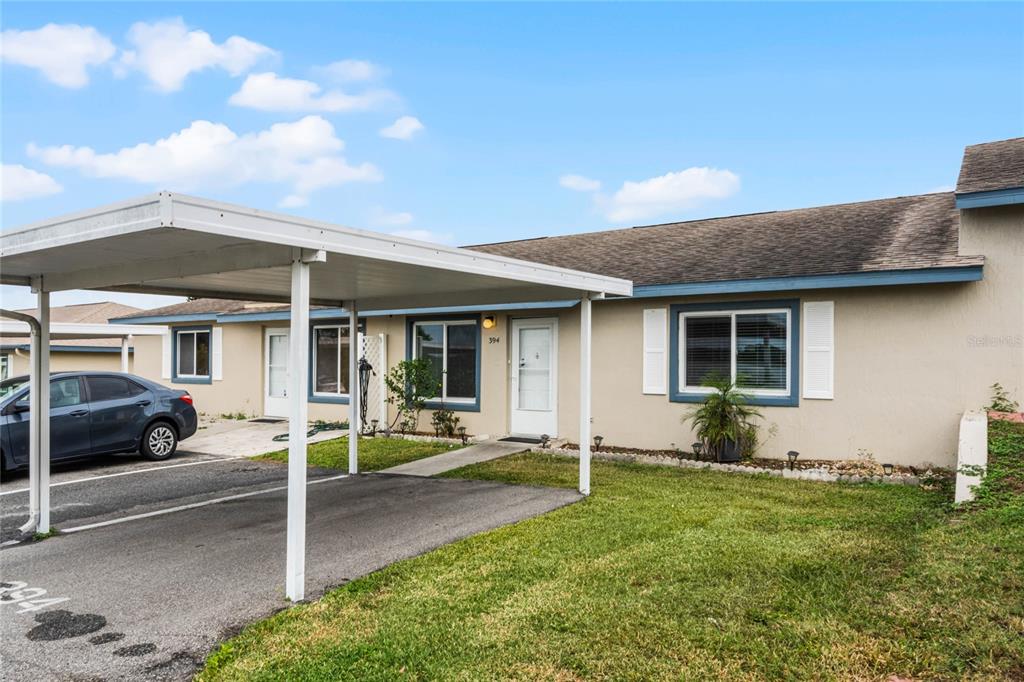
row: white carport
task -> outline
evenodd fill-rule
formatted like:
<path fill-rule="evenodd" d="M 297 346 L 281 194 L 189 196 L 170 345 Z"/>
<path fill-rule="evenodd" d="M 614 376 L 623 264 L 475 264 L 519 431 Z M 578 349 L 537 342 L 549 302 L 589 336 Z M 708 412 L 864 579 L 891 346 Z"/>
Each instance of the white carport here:
<path fill-rule="evenodd" d="M 466 250 L 436 245 L 167 192 L 163 192 L 30 225 L 0 235 L 0 283 L 31 286 L 39 295 L 42 326 L 50 326 L 45 311 L 50 291 L 85 289 L 270 301 L 291 304 L 289 396 L 307 396 L 309 315 L 310 303 L 347 307 L 355 324 L 358 310 L 535 302 L 577 298 L 581 301 L 580 388 L 580 493 L 590 494 L 590 391 L 591 299 L 607 296 L 630 296 L 633 290 L 629 281 Z M 294 601 L 304 595 L 307 401 L 299 398 L 290 405 L 286 593 Z M 349 472 L 358 472 L 358 391 L 354 391 L 350 405 Z M 350 376 L 357 376 L 357 353 L 351 353 Z M 47 392 L 46 382 L 40 382 L 33 394 Z M 33 408 L 32 419 L 38 421 L 41 410 Z"/>

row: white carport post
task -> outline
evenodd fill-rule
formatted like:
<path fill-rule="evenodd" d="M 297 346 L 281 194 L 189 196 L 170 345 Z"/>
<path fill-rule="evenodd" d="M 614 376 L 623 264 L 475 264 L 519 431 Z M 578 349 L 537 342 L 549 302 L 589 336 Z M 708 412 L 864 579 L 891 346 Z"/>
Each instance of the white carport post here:
<path fill-rule="evenodd" d="M 580 412 L 579 445 L 579 492 L 584 495 L 590 495 L 590 464 L 591 454 L 590 450 L 591 432 L 591 302 L 589 295 L 584 295 L 580 303 Z"/>
<path fill-rule="evenodd" d="M 360 398 L 361 384 L 359 380 L 359 360 L 360 350 L 358 341 L 359 337 L 358 312 L 357 301 L 349 301 L 349 342 L 350 346 L 349 369 L 349 474 L 358 474 L 358 438 L 360 431 Z"/>
<path fill-rule="evenodd" d="M 289 428 L 286 567 L 286 597 L 294 602 L 304 599 L 306 507 L 307 423 L 308 412 L 307 395 L 308 390 L 309 312 L 310 287 L 309 278 L 309 264 L 304 260 L 301 250 L 294 249 L 291 267 L 291 294 L 290 339 L 287 394 L 289 398 Z"/>
<path fill-rule="evenodd" d="M 36 519 L 34 531 L 38 533 L 47 533 L 50 529 L 49 480 L 50 466 L 50 422 L 49 415 L 50 393 L 49 369 L 50 341 L 50 294 L 43 289 L 41 280 L 36 280 L 36 285 L 39 333 L 31 337 L 30 357 L 30 519 Z"/>
<path fill-rule="evenodd" d="M 121 342 L 121 371 L 125 373 L 129 372 L 129 349 L 131 341 L 131 335 L 122 337 Z"/>

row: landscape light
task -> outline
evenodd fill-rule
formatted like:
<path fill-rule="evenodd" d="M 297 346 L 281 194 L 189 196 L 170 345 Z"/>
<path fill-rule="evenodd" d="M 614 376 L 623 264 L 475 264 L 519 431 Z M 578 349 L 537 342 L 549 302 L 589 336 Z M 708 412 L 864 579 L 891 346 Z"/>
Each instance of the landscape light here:
<path fill-rule="evenodd" d="M 792 470 L 799 455 L 799 452 L 791 450 L 787 452 L 787 457 L 789 462 L 789 466 L 790 470 Z"/>
<path fill-rule="evenodd" d="M 466 426 L 460 426 L 457 430 L 463 444 L 465 445 L 467 441 L 466 430 Z"/>
<path fill-rule="evenodd" d="M 595 451 L 599 451 L 601 446 L 601 444 L 603 441 L 603 437 L 599 435 L 595 435 L 593 438 L 595 446 Z"/>
<path fill-rule="evenodd" d="M 885 476 L 892 476 L 894 469 L 894 465 L 890 463 L 883 463 L 882 465 L 883 471 Z"/>

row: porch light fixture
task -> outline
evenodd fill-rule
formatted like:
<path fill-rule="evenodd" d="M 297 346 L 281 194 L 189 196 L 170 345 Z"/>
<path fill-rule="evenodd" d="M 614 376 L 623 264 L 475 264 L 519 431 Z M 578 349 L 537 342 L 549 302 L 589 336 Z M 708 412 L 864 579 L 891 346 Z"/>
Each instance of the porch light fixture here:
<path fill-rule="evenodd" d="M 547 448 L 551 437 L 547 434 L 542 434 L 540 437 L 540 446 L 543 448 Z"/>
<path fill-rule="evenodd" d="M 603 437 L 599 435 L 594 435 L 593 439 L 595 446 L 595 451 L 599 451 L 603 441 Z"/>
<path fill-rule="evenodd" d="M 463 444 L 465 445 L 467 441 L 466 428 L 465 426 L 460 426 L 457 430 Z"/>
<path fill-rule="evenodd" d="M 885 476 L 891 476 L 894 471 L 894 465 L 890 463 L 883 463 L 882 465 L 883 471 Z"/>
<path fill-rule="evenodd" d="M 790 470 L 793 470 L 796 461 L 800 453 L 792 450 L 787 452 L 787 456 Z"/>
<path fill-rule="evenodd" d="M 494 315 L 490 315 L 483 318 L 483 329 L 493 329 L 496 325 L 496 319 Z"/>

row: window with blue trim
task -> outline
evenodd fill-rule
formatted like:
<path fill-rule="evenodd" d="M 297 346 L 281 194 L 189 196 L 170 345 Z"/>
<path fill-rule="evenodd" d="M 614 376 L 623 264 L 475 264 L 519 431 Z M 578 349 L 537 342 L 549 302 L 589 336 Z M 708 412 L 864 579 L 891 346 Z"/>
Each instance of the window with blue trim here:
<path fill-rule="evenodd" d="M 412 323 L 412 357 L 427 359 L 441 387 L 439 399 L 454 406 L 461 404 L 477 405 L 479 380 L 479 324 L 477 319 L 460 320 L 425 320 Z"/>
<path fill-rule="evenodd" d="M 204 329 L 189 329 L 175 330 L 175 342 L 176 350 L 174 379 L 180 379 L 205 380 L 210 378 L 210 357 L 211 331 L 208 327 Z"/>
<path fill-rule="evenodd" d="M 312 365 L 314 369 L 312 386 L 313 396 L 332 397 L 349 396 L 349 372 L 351 345 L 349 325 L 336 325 L 317 325 L 313 327 L 313 358 Z"/>
<path fill-rule="evenodd" d="M 672 334 L 674 345 L 673 351 L 672 392 L 674 399 L 685 401 L 699 400 L 713 390 L 705 384 L 713 378 L 730 379 L 758 405 L 796 405 L 798 378 L 796 352 L 798 302 L 786 301 L 673 306 Z"/>

